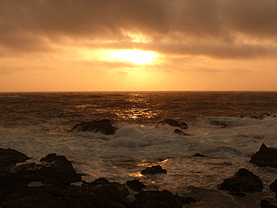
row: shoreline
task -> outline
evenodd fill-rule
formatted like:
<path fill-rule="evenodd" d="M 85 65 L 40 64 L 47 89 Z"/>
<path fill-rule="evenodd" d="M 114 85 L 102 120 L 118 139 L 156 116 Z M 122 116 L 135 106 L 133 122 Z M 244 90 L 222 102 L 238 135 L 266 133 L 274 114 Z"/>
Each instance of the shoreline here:
<path fill-rule="evenodd" d="M 0 158 L 1 162 L 0 177 L 1 178 L 0 203 L 0 208 L 9 207 L 40 207 L 41 200 L 45 200 L 45 207 L 65 207 L 64 205 L 74 207 L 93 207 L 97 208 L 108 207 L 117 207 L 128 208 L 132 207 L 145 208 L 144 200 L 156 201 L 152 203 L 162 203 L 154 200 L 152 194 L 156 197 L 169 197 L 172 202 L 164 201 L 163 203 L 176 203 L 171 207 L 184 207 L 188 208 L 199 207 L 276 207 L 271 204 L 277 204 L 277 198 L 273 192 L 269 195 L 265 191 L 257 192 L 244 192 L 245 196 L 232 192 L 224 190 L 190 187 L 190 192 L 182 195 L 175 195 L 166 190 L 162 191 L 154 190 L 147 187 L 143 188 L 139 191 L 135 191 L 127 185 L 128 182 L 122 184 L 114 182 L 110 182 L 106 179 L 100 178 L 90 183 L 82 181 L 80 174 L 76 173 L 71 163 L 63 156 L 54 154 L 50 154 L 40 160 L 40 165 L 32 162 L 28 162 L 29 157 L 15 150 L 1 148 Z M 104 202 L 107 197 L 111 200 L 105 206 L 100 204 Z M 81 186 L 72 185 L 73 182 L 82 182 Z M 119 202 L 117 196 L 121 197 Z M 15 165 L 22 162 L 22 165 Z M 264 190 L 270 187 L 263 187 Z M 101 192 L 100 196 L 97 192 Z M 114 193 L 117 197 L 114 198 Z M 156 174 L 163 174 L 163 172 Z M 269 204 L 273 206 L 266 206 Z"/>

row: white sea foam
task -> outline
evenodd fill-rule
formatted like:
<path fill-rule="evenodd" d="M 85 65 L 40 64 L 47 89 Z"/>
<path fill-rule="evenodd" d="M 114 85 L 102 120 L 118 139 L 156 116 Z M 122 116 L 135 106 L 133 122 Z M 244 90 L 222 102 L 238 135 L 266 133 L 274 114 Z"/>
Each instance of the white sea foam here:
<path fill-rule="evenodd" d="M 5 148 L 14 148 L 32 157 L 32 161 L 37 161 L 49 153 L 64 155 L 73 162 L 74 167 L 80 172 L 88 174 L 84 179 L 90 181 L 94 180 L 99 177 L 106 177 L 110 180 L 122 182 L 139 177 L 141 181 L 149 185 L 162 188 L 171 187 L 172 191 L 181 192 L 190 186 L 215 188 L 224 178 L 232 176 L 240 168 L 245 167 L 261 177 L 266 184 L 275 180 L 277 170 L 269 168 L 259 168 L 249 162 L 251 155 L 260 149 L 262 142 L 269 146 L 277 146 L 277 117 L 269 117 L 261 120 L 245 118 L 201 118 L 193 119 L 188 122 L 189 128 L 183 131 L 191 136 L 178 135 L 174 133 L 175 127 L 164 125 L 156 126 L 156 123 L 135 124 L 121 123 L 117 124 L 116 134 L 107 136 L 100 133 L 82 132 L 69 133 L 65 130 L 70 128 L 61 123 L 51 121 L 34 126 L 30 125 L 25 126 L 11 127 L 0 126 L 0 147 Z M 144 167 L 159 164 L 169 172 L 165 175 L 153 176 L 142 176 L 140 172 Z M 228 125 L 223 127 L 210 124 L 211 120 L 223 121 Z M 208 157 L 193 157 L 194 153 L 202 153 Z M 62 129 L 55 126 L 63 126 Z"/>

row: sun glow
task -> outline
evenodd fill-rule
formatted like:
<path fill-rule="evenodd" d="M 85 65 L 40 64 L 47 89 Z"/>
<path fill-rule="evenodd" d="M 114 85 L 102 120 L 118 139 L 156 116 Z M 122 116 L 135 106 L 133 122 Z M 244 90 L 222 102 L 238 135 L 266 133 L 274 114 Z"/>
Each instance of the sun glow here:
<path fill-rule="evenodd" d="M 146 63 L 151 64 L 153 60 L 156 56 L 155 53 L 154 53 L 150 51 L 132 50 L 119 50 L 114 52 L 114 56 L 118 57 L 121 61 L 122 60 L 130 62 L 137 64 L 144 64 Z"/>

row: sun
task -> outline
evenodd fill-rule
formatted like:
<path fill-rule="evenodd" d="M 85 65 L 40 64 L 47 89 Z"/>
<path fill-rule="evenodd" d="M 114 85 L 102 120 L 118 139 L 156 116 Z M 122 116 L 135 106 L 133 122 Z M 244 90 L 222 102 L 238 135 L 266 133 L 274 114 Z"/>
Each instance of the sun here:
<path fill-rule="evenodd" d="M 115 56 L 121 60 L 127 61 L 130 62 L 137 64 L 147 64 L 145 63 L 151 64 L 153 60 L 156 56 L 155 53 L 154 53 L 150 51 L 132 50 L 119 50 L 114 52 L 114 56 Z"/>

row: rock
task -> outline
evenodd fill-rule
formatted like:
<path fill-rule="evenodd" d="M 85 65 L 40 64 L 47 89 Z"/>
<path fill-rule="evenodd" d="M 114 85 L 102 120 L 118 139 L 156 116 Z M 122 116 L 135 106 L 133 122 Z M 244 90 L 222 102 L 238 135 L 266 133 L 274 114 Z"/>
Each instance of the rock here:
<path fill-rule="evenodd" d="M 100 132 L 106 135 L 110 135 L 115 134 L 115 132 L 116 128 L 111 124 L 110 120 L 104 119 L 99 121 L 83 122 L 79 123 L 81 124 L 77 124 L 68 132 L 77 131 L 83 131 L 96 132 Z"/>
<path fill-rule="evenodd" d="M 222 128 L 227 127 L 227 123 L 223 122 L 225 121 L 211 120 L 209 123 L 209 124 L 222 127 Z"/>
<path fill-rule="evenodd" d="M 245 197 L 246 197 L 246 194 L 244 192 L 240 191 L 236 191 L 234 192 L 229 192 L 232 194 L 236 196 Z"/>
<path fill-rule="evenodd" d="M 166 119 L 163 121 L 158 122 L 158 124 L 156 125 L 163 124 L 161 125 L 167 124 L 171 126 L 179 127 L 179 128 L 183 129 L 187 129 L 188 127 L 188 125 L 184 122 L 179 123 L 178 121 L 171 119 Z"/>
<path fill-rule="evenodd" d="M 143 183 L 136 179 L 135 179 L 131 181 L 127 181 L 126 183 L 129 188 L 135 191 L 139 191 L 146 187 Z"/>
<path fill-rule="evenodd" d="M 175 128 L 174 133 L 177 134 L 185 136 L 189 136 L 189 134 L 187 134 L 182 131 L 178 129 L 176 129 Z"/>
<path fill-rule="evenodd" d="M 272 203 L 267 200 L 262 200 L 260 205 L 261 205 L 262 208 L 277 208 L 277 206 L 273 205 Z"/>
<path fill-rule="evenodd" d="M 194 157 L 208 157 L 204 155 L 199 153 L 197 153 L 192 156 Z"/>
<path fill-rule="evenodd" d="M 100 179 L 97 179 L 94 181 L 90 183 L 89 183 L 85 181 L 82 182 L 82 186 L 87 187 L 92 187 L 100 185 L 110 184 L 110 183 L 107 179 L 103 178 L 98 178 Z"/>
<path fill-rule="evenodd" d="M 272 148 L 268 148 L 265 144 L 262 144 L 259 151 L 252 155 L 250 162 L 255 164 L 258 166 L 262 167 L 267 166 L 277 168 L 277 149 Z"/>
<path fill-rule="evenodd" d="M 81 176 L 77 174 L 72 165 L 64 156 L 58 156 L 55 154 L 48 154 L 48 155 L 40 160 L 40 164 L 35 163 L 31 163 L 20 165 L 13 169 L 13 174 L 15 174 L 17 178 L 20 178 L 27 183 L 34 181 L 39 181 L 43 183 L 50 183 L 55 184 L 55 180 L 56 181 L 63 184 L 68 185 L 73 182 L 76 182 L 81 181 Z"/>
<path fill-rule="evenodd" d="M 120 208 L 129 207 L 130 203 L 130 201 L 126 198 L 129 194 L 129 192 L 127 188 L 123 185 L 118 183 L 110 183 L 108 184 L 100 185 L 92 187 L 89 188 L 89 192 L 94 194 L 94 203 L 97 207 L 102 208 Z"/>
<path fill-rule="evenodd" d="M 16 163 L 20 163 L 24 162 L 30 158 L 24 154 L 17 151 L 18 150 L 10 149 L 6 149 L 0 148 L 0 173 L 3 172 L 9 171 L 12 166 L 16 165 Z"/>
<path fill-rule="evenodd" d="M 260 179 L 255 175 L 251 172 L 243 168 L 236 173 L 234 177 L 230 178 L 224 179 L 223 183 L 219 185 L 219 189 L 222 190 L 227 190 L 233 192 L 261 192 L 263 188 L 263 184 L 261 179 Z"/>
<path fill-rule="evenodd" d="M 156 166 L 148 167 L 144 170 L 140 172 L 144 175 L 147 174 L 152 174 L 150 175 L 161 173 L 166 173 L 167 171 L 160 166 L 158 165 Z"/>
<path fill-rule="evenodd" d="M 276 117 L 276 115 L 274 115 L 267 113 L 261 113 L 259 114 L 250 116 L 250 118 L 255 119 L 263 119 L 267 117 Z"/>
<path fill-rule="evenodd" d="M 270 188 L 276 195 L 277 193 L 277 179 L 272 183 L 270 184 Z"/>
<path fill-rule="evenodd" d="M 184 203 L 185 204 L 189 204 L 196 201 L 193 198 L 189 197 L 182 197 L 177 195 L 173 195 L 173 194 L 165 190 L 161 191 L 148 191 L 140 192 L 136 195 L 131 207 L 134 208 L 182 208 Z"/>

